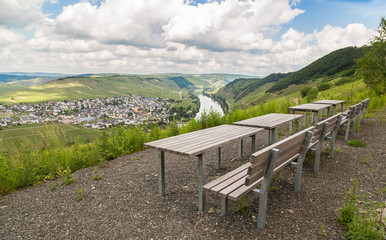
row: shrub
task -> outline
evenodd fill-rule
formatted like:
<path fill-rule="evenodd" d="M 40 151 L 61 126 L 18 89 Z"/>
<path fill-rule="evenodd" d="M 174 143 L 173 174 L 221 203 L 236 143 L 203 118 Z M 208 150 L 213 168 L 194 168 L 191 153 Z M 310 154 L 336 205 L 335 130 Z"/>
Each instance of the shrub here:
<path fill-rule="evenodd" d="M 302 98 L 306 97 L 312 88 L 313 87 L 305 87 L 301 89 L 300 92 Z"/>
<path fill-rule="evenodd" d="M 332 87 L 330 83 L 321 83 L 323 84 L 319 84 L 317 87 L 318 91 L 324 91 L 330 89 Z"/>
<path fill-rule="evenodd" d="M 318 90 L 316 88 L 312 88 L 308 93 L 306 97 L 308 103 L 309 102 L 310 102 L 316 99 L 318 95 Z"/>

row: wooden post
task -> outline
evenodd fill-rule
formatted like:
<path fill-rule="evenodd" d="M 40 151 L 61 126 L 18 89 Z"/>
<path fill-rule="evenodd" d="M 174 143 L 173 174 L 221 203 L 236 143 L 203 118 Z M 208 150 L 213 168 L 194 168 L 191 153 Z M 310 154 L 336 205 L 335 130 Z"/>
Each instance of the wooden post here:
<path fill-rule="evenodd" d="M 216 150 L 216 169 L 219 170 L 220 170 L 221 166 L 221 147 L 218 147 Z"/>
<path fill-rule="evenodd" d="M 267 198 L 269 186 L 272 178 L 273 172 L 277 158 L 279 151 L 278 149 L 273 148 L 271 151 L 264 170 L 264 178 L 263 178 L 260 190 L 259 202 L 258 223 L 258 228 L 260 229 L 264 229 L 265 227 L 266 218 L 267 204 Z"/>
<path fill-rule="evenodd" d="M 318 112 L 314 115 L 316 115 L 315 118 L 315 124 L 317 124 L 319 120 L 318 118 L 319 114 L 319 112 Z"/>
<path fill-rule="evenodd" d="M 330 123 L 326 122 L 323 125 L 323 127 L 321 133 L 316 149 L 315 157 L 314 168 L 314 172 L 318 172 L 320 167 L 320 159 L 321 151 L 323 144 L 327 128 L 328 128 L 329 124 Z"/>
<path fill-rule="evenodd" d="M 308 147 L 310 143 L 311 138 L 313 134 L 313 132 L 309 131 L 307 131 L 304 141 L 302 145 L 302 149 L 299 155 L 296 166 L 296 171 L 295 188 L 295 192 L 299 192 L 301 188 L 301 184 L 302 170 L 303 163 L 307 152 Z"/>
<path fill-rule="evenodd" d="M 165 155 L 164 151 L 160 150 L 158 151 L 159 167 L 159 171 L 158 175 L 159 181 L 159 194 L 160 196 L 164 196 L 165 194 Z"/>
<path fill-rule="evenodd" d="M 204 155 L 203 154 L 199 154 L 201 155 L 198 155 L 198 165 L 199 183 L 198 187 L 199 199 L 199 212 L 202 213 L 205 211 L 206 199 L 206 193 L 203 188 L 206 182 L 205 167 Z"/>

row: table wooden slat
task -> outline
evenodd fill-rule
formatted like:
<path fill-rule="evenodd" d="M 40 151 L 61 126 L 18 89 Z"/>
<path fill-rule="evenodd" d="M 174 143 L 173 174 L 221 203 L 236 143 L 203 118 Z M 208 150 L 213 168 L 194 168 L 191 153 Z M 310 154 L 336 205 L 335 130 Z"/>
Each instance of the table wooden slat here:
<path fill-rule="evenodd" d="M 331 107 L 331 105 L 329 104 L 320 104 L 308 103 L 306 104 L 298 105 L 291 107 L 287 108 L 292 110 L 307 111 L 319 111 L 323 109 L 325 109 Z"/>
<path fill-rule="evenodd" d="M 245 127 L 230 125 L 222 125 L 215 127 L 201 130 L 168 138 L 155 141 L 143 144 L 144 146 L 174 153 L 190 156 L 196 155 L 230 141 L 239 139 L 250 136 L 256 135 L 258 132 L 264 130 L 260 128 Z"/>
<path fill-rule="evenodd" d="M 242 126 L 246 126 L 261 127 L 267 129 L 267 130 L 275 128 L 279 125 L 301 118 L 304 115 L 296 114 L 282 114 L 273 113 L 265 115 L 264 115 L 249 119 L 233 123 L 235 125 Z"/>

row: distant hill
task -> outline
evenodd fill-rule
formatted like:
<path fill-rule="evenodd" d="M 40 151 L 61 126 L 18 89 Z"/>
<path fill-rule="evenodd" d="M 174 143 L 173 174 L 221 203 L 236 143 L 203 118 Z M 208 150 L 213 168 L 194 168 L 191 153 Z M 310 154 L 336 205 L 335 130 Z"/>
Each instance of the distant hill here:
<path fill-rule="evenodd" d="M 59 77 L 66 76 L 63 74 L 55 73 L 33 72 L 35 73 L 27 72 L 2 72 L 4 73 L 0 73 L 0 83 L 3 83 L 13 85 L 22 85 L 27 86 L 43 84 L 50 81 L 58 79 Z"/>
<path fill-rule="evenodd" d="M 303 84 L 318 78 L 333 79 L 340 76 L 350 76 L 354 74 L 356 68 L 356 64 L 355 59 L 362 57 L 364 54 L 364 47 L 360 48 L 354 47 L 349 47 L 340 49 L 330 53 L 312 63 L 300 70 L 292 73 L 285 77 L 280 80 L 270 88 L 266 92 L 274 92 L 282 90 L 286 88 L 292 84 L 298 85 L 299 84 Z"/>
<path fill-rule="evenodd" d="M 364 47 L 360 48 L 354 47 L 349 47 L 337 50 L 319 59 L 298 71 L 289 73 L 275 73 L 261 79 L 259 78 L 251 78 L 247 79 L 241 78 L 234 81 L 221 88 L 215 95 L 225 98 L 230 105 L 235 104 L 243 106 L 256 104 L 285 96 L 294 95 L 298 94 L 301 88 L 307 85 L 316 86 L 318 83 L 331 81 L 340 77 L 352 77 L 356 68 L 355 58 L 356 59 L 364 55 Z"/>
<path fill-rule="evenodd" d="M 62 100 L 84 98 L 102 98 L 116 96 L 124 96 L 132 93 L 147 97 L 157 97 L 178 99 L 189 96 L 189 91 L 195 91 L 200 92 L 204 89 L 216 88 L 222 86 L 240 76 L 247 77 L 242 75 L 224 74 L 166 74 L 139 75 L 121 74 L 83 74 L 78 76 L 65 77 L 61 77 L 54 81 L 51 81 L 44 84 L 31 86 L 18 90 L 12 90 L 4 92 L 0 95 L 0 103 L 7 104 L 24 102 L 38 102 L 52 100 Z"/>
<path fill-rule="evenodd" d="M 227 99 L 228 103 L 232 103 L 237 102 L 241 100 L 247 96 L 251 98 L 259 95 L 264 94 L 265 90 L 263 92 L 259 88 L 266 84 L 276 82 L 290 74 L 291 73 L 274 73 L 262 78 L 240 78 L 235 80 L 219 90 L 216 94 L 216 96 L 221 96 Z"/>

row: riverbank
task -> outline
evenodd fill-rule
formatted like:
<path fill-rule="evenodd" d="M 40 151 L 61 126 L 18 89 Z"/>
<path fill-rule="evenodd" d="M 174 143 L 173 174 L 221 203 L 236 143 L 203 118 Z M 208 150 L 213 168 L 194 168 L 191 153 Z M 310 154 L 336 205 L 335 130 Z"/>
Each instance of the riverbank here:
<path fill-rule="evenodd" d="M 211 111 L 219 112 L 220 116 L 224 116 L 224 112 L 219 103 L 207 96 L 200 94 L 199 93 L 198 97 L 200 101 L 200 109 L 198 113 L 196 114 L 195 119 L 198 120 L 199 120 L 204 112 L 208 113 Z"/>

